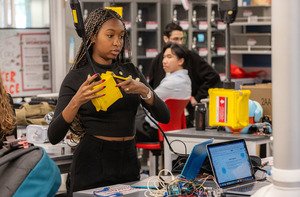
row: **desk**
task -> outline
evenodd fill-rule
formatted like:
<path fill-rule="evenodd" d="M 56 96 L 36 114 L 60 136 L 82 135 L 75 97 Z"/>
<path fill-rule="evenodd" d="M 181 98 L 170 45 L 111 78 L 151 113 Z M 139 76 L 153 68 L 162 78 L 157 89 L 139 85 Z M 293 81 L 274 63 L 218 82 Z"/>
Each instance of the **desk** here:
<path fill-rule="evenodd" d="M 132 182 L 130 183 L 125 183 L 118 186 L 118 189 L 111 189 L 117 185 L 107 186 L 105 187 L 109 187 L 109 190 L 113 190 L 108 194 L 102 193 L 102 195 L 100 191 L 99 195 L 108 196 L 113 193 L 125 191 L 124 195 L 121 196 L 132 197 L 145 197 L 145 193 L 144 195 L 145 189 L 131 189 L 136 190 L 132 193 L 126 192 L 128 189 L 123 190 L 124 186 L 128 186 L 136 182 Z M 96 195 L 93 195 L 93 191 L 99 191 L 103 190 L 104 187 L 101 187 L 97 188 L 91 189 L 79 191 L 73 193 L 73 197 L 93 197 Z M 211 182 L 205 182 L 207 183 L 207 187 L 211 187 L 216 188 L 215 185 L 215 183 Z M 246 195 L 233 195 L 227 194 L 226 197 L 243 197 Z M 210 197 L 211 197 L 211 195 L 207 195 Z"/>
<path fill-rule="evenodd" d="M 144 197 L 145 195 L 144 196 L 145 189 L 141 189 L 131 188 L 130 185 L 136 182 L 131 182 L 129 183 L 120 184 L 116 185 L 108 186 L 105 187 L 109 187 L 109 193 L 102 192 L 98 193 L 101 197 L 101 194 L 103 197 L 108 196 L 114 193 L 118 192 L 122 192 L 124 194 L 121 196 L 140 197 Z M 73 197 L 95 197 L 95 195 L 93 193 L 93 191 L 99 191 L 103 190 L 104 187 L 101 187 L 97 188 L 79 191 L 73 193 Z M 117 197 L 114 195 L 112 195 L 112 197 Z"/>
<path fill-rule="evenodd" d="M 38 143 L 34 144 L 34 145 L 42 147 L 49 156 L 57 165 L 60 168 L 61 174 L 66 173 L 68 173 L 70 170 L 70 166 L 72 162 L 72 159 L 73 155 L 71 152 L 71 147 L 66 143 L 61 143 L 54 145 L 50 144 L 52 143 L 48 143 L 36 144 Z"/>
<path fill-rule="evenodd" d="M 70 168 L 72 161 L 73 154 L 68 154 L 64 155 L 49 155 L 49 156 L 56 164 L 59 168 L 61 172 L 61 174 L 67 173 L 70 172 Z"/>
<path fill-rule="evenodd" d="M 256 146 L 262 144 L 267 144 L 271 142 L 270 137 L 263 136 L 259 135 L 245 134 L 234 134 L 223 131 L 219 131 L 212 129 L 207 129 L 204 131 L 198 131 L 194 128 L 187 128 L 189 129 L 184 129 L 165 132 L 166 136 L 172 147 L 174 151 L 178 153 L 185 154 L 184 150 L 185 150 L 184 144 L 181 142 L 184 142 L 187 148 L 186 153 L 189 154 L 194 146 L 196 144 L 202 142 L 211 138 L 214 138 L 214 143 L 219 142 L 236 139 L 245 139 L 247 145 L 248 151 L 250 155 L 256 155 Z M 164 145 L 164 168 L 171 170 L 172 168 L 172 160 L 176 158 L 176 154 L 172 154 L 167 143 L 165 138 Z M 267 156 L 270 156 L 269 153 L 267 153 Z M 268 151 L 268 145 L 267 148 Z"/>

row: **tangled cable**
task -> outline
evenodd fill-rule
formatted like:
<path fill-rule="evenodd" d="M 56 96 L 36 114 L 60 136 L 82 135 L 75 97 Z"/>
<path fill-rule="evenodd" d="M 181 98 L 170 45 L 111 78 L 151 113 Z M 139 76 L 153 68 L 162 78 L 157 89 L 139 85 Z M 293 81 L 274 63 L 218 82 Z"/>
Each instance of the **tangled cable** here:
<path fill-rule="evenodd" d="M 204 178 L 197 180 L 190 180 L 186 179 L 180 175 L 175 177 L 174 176 L 171 171 L 167 170 L 168 169 L 164 169 L 159 172 L 158 176 L 153 177 L 148 180 L 147 185 L 147 190 L 143 194 L 147 197 L 153 196 L 151 197 L 160 197 L 170 195 L 170 196 L 174 195 L 191 196 L 209 196 L 204 185 L 204 184 L 208 179 L 212 179 L 216 185 L 219 191 L 220 188 L 217 182 L 214 177 L 210 175 Z M 164 172 L 168 172 L 171 176 L 171 182 L 168 182 L 163 178 L 162 173 Z M 153 185 L 154 185 L 155 188 L 153 190 Z M 154 184 L 150 185 L 152 183 Z"/>
<path fill-rule="evenodd" d="M 148 197 L 158 197 L 165 196 L 167 191 L 166 184 L 165 180 L 162 177 L 162 173 L 164 172 L 168 172 L 171 176 L 172 180 L 176 180 L 175 179 L 171 171 L 166 169 L 162 169 L 158 174 L 158 176 L 156 177 L 150 178 L 147 183 L 147 189 L 144 193 L 145 196 Z M 152 179 L 156 179 L 157 180 L 153 182 L 155 189 L 151 189 L 150 187 L 150 183 L 154 180 Z"/>

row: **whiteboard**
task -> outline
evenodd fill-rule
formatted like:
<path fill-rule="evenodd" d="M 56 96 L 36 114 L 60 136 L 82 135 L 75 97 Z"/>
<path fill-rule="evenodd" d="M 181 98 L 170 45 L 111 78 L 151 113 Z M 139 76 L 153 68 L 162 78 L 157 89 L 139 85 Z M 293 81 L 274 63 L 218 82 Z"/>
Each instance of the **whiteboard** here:
<path fill-rule="evenodd" d="M 50 29 L 0 29 L 0 68 L 1 74 L 6 90 L 14 97 L 19 97 L 34 96 L 38 94 L 48 93 L 52 93 L 51 72 L 50 37 Z"/>

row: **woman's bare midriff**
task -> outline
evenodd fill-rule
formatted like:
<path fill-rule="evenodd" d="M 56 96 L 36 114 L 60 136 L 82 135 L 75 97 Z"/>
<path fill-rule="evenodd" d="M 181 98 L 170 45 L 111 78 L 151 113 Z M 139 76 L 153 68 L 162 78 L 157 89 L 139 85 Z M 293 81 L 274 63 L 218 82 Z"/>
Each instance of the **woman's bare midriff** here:
<path fill-rule="evenodd" d="M 95 137 L 103 140 L 110 141 L 126 141 L 134 139 L 134 136 L 122 137 L 113 137 L 99 136 L 93 136 Z"/>

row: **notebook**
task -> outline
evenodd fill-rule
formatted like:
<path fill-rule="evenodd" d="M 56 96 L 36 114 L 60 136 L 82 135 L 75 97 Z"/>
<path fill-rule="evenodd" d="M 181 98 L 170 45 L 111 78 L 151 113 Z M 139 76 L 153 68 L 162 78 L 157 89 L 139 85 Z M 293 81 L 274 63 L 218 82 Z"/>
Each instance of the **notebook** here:
<path fill-rule="evenodd" d="M 188 179 L 188 180 L 196 178 L 201 168 L 203 163 L 207 156 L 207 152 L 206 147 L 207 145 L 212 143 L 214 139 L 210 139 L 195 145 L 194 146 L 186 162 L 182 171 L 181 172 L 180 177 L 183 178 Z M 137 182 L 131 185 L 132 187 L 137 188 L 142 188 L 147 189 L 149 185 L 149 188 L 156 188 L 154 184 L 156 184 L 153 182 L 157 182 L 161 177 L 166 183 L 173 181 L 169 178 L 171 178 L 171 176 L 166 176 L 160 177 L 156 176 L 152 176 Z"/>
<path fill-rule="evenodd" d="M 259 189 L 264 186 L 271 184 L 265 181 L 261 182 L 260 181 L 256 181 L 253 169 L 251 163 L 246 144 L 244 139 L 238 139 L 224 142 L 216 143 L 207 145 L 208 157 L 209 157 L 214 175 L 219 185 L 223 190 L 224 193 L 228 194 L 251 195 L 255 193 Z"/>

